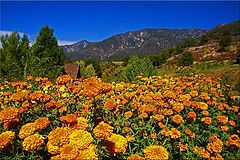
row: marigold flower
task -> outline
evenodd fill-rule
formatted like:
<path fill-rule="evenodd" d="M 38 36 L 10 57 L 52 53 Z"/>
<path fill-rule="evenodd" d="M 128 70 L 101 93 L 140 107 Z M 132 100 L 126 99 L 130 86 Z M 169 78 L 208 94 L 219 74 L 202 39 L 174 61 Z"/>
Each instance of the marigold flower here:
<path fill-rule="evenodd" d="M 128 157 L 127 156 L 127 160 L 145 160 L 145 158 L 137 154 L 134 154 Z"/>
<path fill-rule="evenodd" d="M 127 135 L 126 138 L 128 142 L 132 142 L 136 140 L 135 139 L 134 135 Z"/>
<path fill-rule="evenodd" d="M 169 158 L 169 154 L 167 150 L 163 147 L 163 146 L 151 145 L 149 146 L 143 150 L 144 154 L 144 156 L 146 159 L 147 160 L 159 159 L 160 160 L 168 160 Z"/>
<path fill-rule="evenodd" d="M 196 113 L 194 112 L 189 112 L 188 115 L 187 119 L 189 120 L 187 121 L 195 121 L 196 119 Z"/>
<path fill-rule="evenodd" d="M 236 127 L 236 125 L 235 121 L 231 120 L 230 119 L 229 123 L 231 126 Z"/>
<path fill-rule="evenodd" d="M 114 134 L 114 132 L 111 136 L 111 138 L 110 136 L 106 142 L 105 140 L 105 144 L 107 148 L 111 155 L 122 153 L 124 153 L 126 151 L 127 145 L 127 139 L 121 135 L 117 134 Z"/>
<path fill-rule="evenodd" d="M 178 146 L 179 151 L 182 152 L 189 150 L 188 149 L 188 145 L 181 142 L 179 142 L 177 148 Z"/>
<path fill-rule="evenodd" d="M 199 156 L 206 159 L 210 158 L 210 153 L 204 149 L 199 147 L 194 147 L 193 152 Z"/>
<path fill-rule="evenodd" d="M 35 135 L 31 135 L 24 139 L 23 144 L 23 149 L 27 151 L 33 151 L 37 149 L 41 146 L 44 145 L 44 138 L 43 136 L 38 134 L 33 134 Z"/>
<path fill-rule="evenodd" d="M 157 114 L 153 117 L 156 121 L 160 121 L 159 122 L 163 120 L 164 118 L 164 116 L 162 115 Z"/>
<path fill-rule="evenodd" d="M 222 131 L 223 131 L 227 132 L 229 129 L 229 127 L 225 125 L 226 126 L 222 126 L 220 127 Z"/>
<path fill-rule="evenodd" d="M 116 103 L 114 99 L 112 98 L 110 99 L 109 99 L 105 102 L 104 107 L 104 108 L 115 109 L 116 109 Z"/>
<path fill-rule="evenodd" d="M 71 79 L 70 75 L 61 75 L 63 76 L 59 76 L 56 81 L 57 81 L 58 84 L 65 84 L 70 82 L 71 80 Z"/>
<path fill-rule="evenodd" d="M 82 130 L 77 130 L 73 131 L 69 136 L 70 140 L 70 143 L 68 144 L 75 145 L 80 149 L 84 149 L 88 147 L 92 142 L 93 140 L 93 138 L 89 132 Z"/>
<path fill-rule="evenodd" d="M 79 150 L 77 146 L 69 144 L 67 144 L 63 146 L 60 150 L 60 159 L 72 160 L 76 159 L 77 155 L 78 157 Z"/>
<path fill-rule="evenodd" d="M 227 139 L 227 144 L 231 146 L 236 148 L 240 148 L 240 139 L 238 135 L 234 134 L 233 135 L 232 134 L 228 140 Z"/>
<path fill-rule="evenodd" d="M 172 107 L 174 111 L 179 112 L 180 112 L 184 109 L 184 105 L 181 103 L 175 103 L 177 102 L 173 103 L 173 107 Z"/>
<path fill-rule="evenodd" d="M 217 156 L 212 156 L 211 155 L 210 160 L 224 160 L 224 158 L 219 154 L 215 155 Z"/>
<path fill-rule="evenodd" d="M 183 123 L 183 117 L 180 115 L 174 115 L 172 118 L 173 123 L 177 124 L 178 125 Z"/>
<path fill-rule="evenodd" d="M 198 92 L 196 91 L 191 91 L 190 94 L 192 97 L 197 97 L 198 96 Z"/>
<path fill-rule="evenodd" d="M 97 146 L 93 144 L 90 144 L 90 145 L 87 149 L 79 150 L 79 153 L 76 159 L 79 160 L 83 160 L 87 159 L 92 160 L 96 160 L 98 159 L 98 155 Z"/>
<path fill-rule="evenodd" d="M 82 117 L 78 117 L 77 120 L 77 129 L 84 130 L 86 130 L 88 127 L 88 120 L 86 118 Z"/>
<path fill-rule="evenodd" d="M 19 133 L 19 138 L 22 139 L 23 139 L 33 134 L 37 131 L 37 129 L 34 123 L 28 123 L 24 125 L 23 125 L 20 130 Z"/>
<path fill-rule="evenodd" d="M 205 110 L 200 113 L 204 116 L 208 116 L 209 114 L 209 112 Z"/>
<path fill-rule="evenodd" d="M 201 110 L 208 110 L 208 104 L 207 104 L 203 102 L 198 102 L 198 105 Z"/>
<path fill-rule="evenodd" d="M 113 131 L 113 127 L 110 125 L 102 121 L 103 122 L 101 122 L 93 129 L 93 133 L 95 138 L 106 139 L 110 137 L 112 135 Z"/>
<path fill-rule="evenodd" d="M 4 133 L 3 131 L 0 135 L 0 149 L 2 149 L 9 145 L 10 144 L 13 139 L 14 141 L 15 136 L 15 132 L 9 131 L 5 131 Z"/>
<path fill-rule="evenodd" d="M 149 115 L 145 112 L 141 113 L 139 116 L 142 118 L 147 118 L 148 116 Z"/>
<path fill-rule="evenodd" d="M 157 134 L 156 133 L 152 133 L 151 135 L 150 133 L 150 137 L 153 139 L 157 138 Z"/>
<path fill-rule="evenodd" d="M 75 114 L 68 114 L 65 116 L 63 116 L 60 118 L 62 122 L 64 122 L 68 124 L 78 123 L 77 122 L 77 115 Z"/>
<path fill-rule="evenodd" d="M 211 124 L 212 123 L 212 119 L 209 117 L 204 117 L 206 118 L 201 118 L 201 121 L 205 124 Z"/>
<path fill-rule="evenodd" d="M 222 151 L 223 143 L 221 140 L 215 137 L 213 141 L 207 145 L 207 149 L 210 153 L 217 152 L 215 153 L 220 153 Z"/>
<path fill-rule="evenodd" d="M 161 134 L 166 137 L 169 137 L 171 133 L 171 132 L 168 128 L 164 128 L 163 130 L 162 128 Z"/>
<path fill-rule="evenodd" d="M 163 95 L 165 98 L 174 99 L 176 98 L 176 95 L 171 91 L 168 90 L 164 92 Z"/>
<path fill-rule="evenodd" d="M 176 129 L 177 128 L 172 128 L 170 132 L 170 136 L 172 139 L 176 139 L 181 137 L 181 132 Z"/>
<path fill-rule="evenodd" d="M 131 118 L 133 114 L 131 111 L 127 111 L 126 113 L 125 111 L 124 117 L 127 118 Z"/>
<path fill-rule="evenodd" d="M 0 121 L 1 123 L 5 123 L 9 122 L 18 116 L 19 112 L 19 109 L 14 107 L 8 107 L 0 111 Z"/>
<path fill-rule="evenodd" d="M 217 116 L 217 119 L 218 123 L 223 125 L 227 123 L 228 121 L 228 117 L 224 116 Z"/>
<path fill-rule="evenodd" d="M 36 119 L 34 123 L 37 130 L 41 130 L 47 128 L 50 123 L 49 119 L 45 117 L 41 117 L 37 119 L 37 121 Z"/>

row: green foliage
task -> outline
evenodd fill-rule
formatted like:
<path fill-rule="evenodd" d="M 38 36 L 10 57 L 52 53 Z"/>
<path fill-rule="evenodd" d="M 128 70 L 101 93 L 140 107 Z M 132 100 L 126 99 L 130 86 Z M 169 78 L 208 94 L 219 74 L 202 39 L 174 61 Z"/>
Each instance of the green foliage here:
<path fill-rule="evenodd" d="M 192 52 L 188 51 L 187 51 L 183 52 L 183 53 L 179 61 L 179 66 L 189 66 L 193 64 L 194 57 L 193 56 Z"/>
<path fill-rule="evenodd" d="M 97 75 L 94 69 L 93 64 L 90 64 L 86 66 L 85 62 L 82 60 L 78 62 L 75 62 L 79 65 L 80 69 L 80 75 L 82 78 L 86 78 L 93 77 L 97 76 Z"/>
<path fill-rule="evenodd" d="M 165 62 L 167 57 L 166 56 L 164 53 L 160 53 L 162 54 L 148 55 L 147 58 L 151 60 L 154 66 L 158 66 L 164 63 Z"/>
<path fill-rule="evenodd" d="M 100 77 L 102 76 L 102 72 L 100 66 L 100 61 L 98 60 L 93 59 L 89 59 L 85 61 L 85 64 L 88 65 L 92 64 L 93 67 L 95 71 L 97 76 Z"/>
<path fill-rule="evenodd" d="M 156 71 L 151 61 L 147 58 L 141 58 L 141 59 L 137 57 L 133 57 L 131 58 L 130 58 L 127 65 L 125 70 L 122 74 L 122 77 L 123 75 L 125 81 L 132 81 L 136 76 L 141 75 L 145 76 L 147 77 L 152 76 L 156 74 Z"/>
<path fill-rule="evenodd" d="M 224 35 L 220 40 L 219 45 L 219 51 L 228 51 L 228 47 L 230 46 L 232 39 L 230 35 L 228 34 Z"/>
<path fill-rule="evenodd" d="M 200 41 L 200 45 L 204 45 L 205 44 L 209 41 L 210 37 L 209 38 L 208 34 L 204 34 L 201 38 Z"/>

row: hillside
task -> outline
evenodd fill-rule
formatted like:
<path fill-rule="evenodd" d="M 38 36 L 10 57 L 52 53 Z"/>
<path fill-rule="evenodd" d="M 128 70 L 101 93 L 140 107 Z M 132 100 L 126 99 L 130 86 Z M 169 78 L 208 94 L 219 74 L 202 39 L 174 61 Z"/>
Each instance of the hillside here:
<path fill-rule="evenodd" d="M 72 45 L 62 46 L 63 49 L 67 57 L 68 57 L 72 60 L 94 58 L 102 60 L 117 58 L 122 58 L 129 54 L 136 54 L 140 55 L 154 53 L 158 53 L 162 50 L 166 48 L 171 47 L 179 43 L 191 38 L 195 38 L 199 37 L 205 33 L 206 33 L 206 30 L 198 29 L 185 29 L 179 30 L 175 29 L 146 29 L 142 30 L 129 32 L 122 34 L 118 34 L 99 42 L 95 42 L 81 41 Z"/>

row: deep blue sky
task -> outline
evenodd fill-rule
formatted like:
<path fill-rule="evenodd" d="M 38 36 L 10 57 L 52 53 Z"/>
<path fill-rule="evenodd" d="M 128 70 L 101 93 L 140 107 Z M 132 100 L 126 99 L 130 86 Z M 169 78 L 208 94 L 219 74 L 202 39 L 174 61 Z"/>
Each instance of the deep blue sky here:
<path fill-rule="evenodd" d="M 129 31 L 147 28 L 198 28 L 209 29 L 219 24 L 231 22 L 239 19 L 239 1 L 231 2 L 196 2 L 192 1 L 188 2 L 65 2 L 42 2 L 1 2 L 1 30 L 6 30 L 11 31 L 15 30 L 35 36 L 43 25 L 47 24 L 54 29 L 56 37 L 62 40 L 77 41 L 85 39 L 92 41 L 99 41 L 118 33 L 123 33 Z"/>

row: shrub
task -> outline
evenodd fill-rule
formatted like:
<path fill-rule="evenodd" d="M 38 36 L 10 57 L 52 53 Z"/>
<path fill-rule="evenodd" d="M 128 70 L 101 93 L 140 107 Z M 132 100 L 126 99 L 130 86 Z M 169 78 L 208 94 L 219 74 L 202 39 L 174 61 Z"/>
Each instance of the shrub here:
<path fill-rule="evenodd" d="M 189 66 L 193 64 L 194 57 L 193 56 L 192 52 L 188 51 L 187 51 L 183 52 L 183 53 L 179 61 L 179 66 Z"/>
<path fill-rule="evenodd" d="M 131 58 L 130 58 L 127 65 L 125 70 L 122 74 L 124 78 L 124 80 L 128 81 L 132 81 L 136 76 L 141 75 L 146 76 L 148 77 L 153 75 L 156 74 L 156 71 L 151 61 L 147 58 L 143 58 L 141 59 L 137 57 L 133 57 Z"/>

